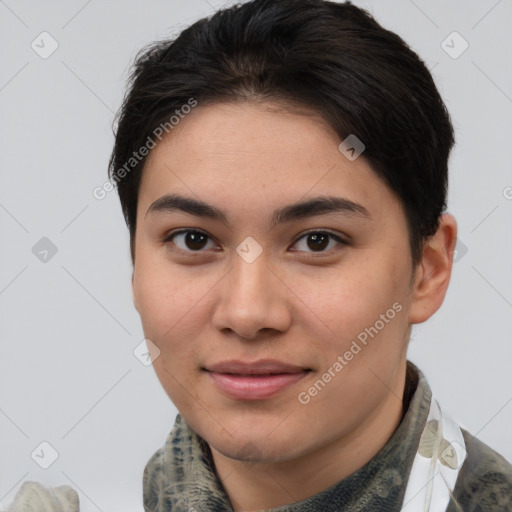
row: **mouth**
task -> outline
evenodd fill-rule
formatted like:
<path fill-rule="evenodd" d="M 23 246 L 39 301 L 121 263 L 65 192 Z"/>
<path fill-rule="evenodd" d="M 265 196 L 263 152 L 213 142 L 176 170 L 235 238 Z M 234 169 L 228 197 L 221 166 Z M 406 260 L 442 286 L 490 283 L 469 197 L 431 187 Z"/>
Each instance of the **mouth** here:
<path fill-rule="evenodd" d="M 298 382 L 310 373 L 312 369 L 287 364 L 280 361 L 270 360 L 261 360 L 256 362 L 226 361 L 203 368 L 219 391 L 233 399 L 240 400 L 264 400 L 275 395 Z"/>

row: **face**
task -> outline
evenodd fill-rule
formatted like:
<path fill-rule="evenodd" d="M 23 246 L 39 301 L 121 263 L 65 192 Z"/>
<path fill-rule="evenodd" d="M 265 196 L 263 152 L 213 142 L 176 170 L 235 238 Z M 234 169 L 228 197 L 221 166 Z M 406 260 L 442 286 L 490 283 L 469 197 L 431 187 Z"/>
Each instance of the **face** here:
<path fill-rule="evenodd" d="M 412 265 L 405 214 L 397 197 L 374 173 L 362 155 L 351 161 L 339 151 L 340 138 L 316 116 L 294 113 L 263 104 L 197 106 L 150 154 L 146 163 L 139 192 L 133 282 L 134 303 L 142 319 L 144 334 L 161 351 L 153 364 L 161 384 L 188 424 L 218 452 L 235 459 L 253 458 L 264 461 L 288 461 L 325 446 L 343 436 L 352 435 L 398 388 L 410 329 L 411 281 Z"/>

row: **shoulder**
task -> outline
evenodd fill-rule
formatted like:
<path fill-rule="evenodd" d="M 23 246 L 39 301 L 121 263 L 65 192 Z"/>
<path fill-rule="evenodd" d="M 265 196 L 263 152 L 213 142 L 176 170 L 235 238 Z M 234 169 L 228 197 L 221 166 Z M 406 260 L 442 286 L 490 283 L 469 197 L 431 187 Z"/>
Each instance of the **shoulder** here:
<path fill-rule="evenodd" d="M 165 447 L 162 447 L 153 454 L 145 466 L 143 474 L 143 495 L 144 511 L 152 511 L 157 510 L 162 490 L 166 484 L 164 457 Z"/>
<path fill-rule="evenodd" d="M 175 418 L 174 426 L 167 436 L 164 445 L 157 449 L 146 464 L 143 474 L 143 493 L 144 511 L 159 511 L 165 496 L 165 490 L 169 487 L 173 471 L 173 465 L 183 460 L 184 439 L 186 427 L 180 413 Z M 163 508 L 167 511 L 171 508 Z"/>
<path fill-rule="evenodd" d="M 461 508 L 454 504 L 450 505 L 446 512 L 455 512 L 461 509 L 465 512 L 512 512 L 512 465 L 502 456 L 468 432 L 462 429 L 468 455 L 461 468 L 454 491 L 454 498 Z"/>
<path fill-rule="evenodd" d="M 53 512 L 65 510 L 71 512 L 79 512 L 79 498 L 77 492 L 67 485 L 52 488 L 48 488 L 37 482 L 28 481 L 24 483 L 16 495 L 14 501 L 6 512 L 28 511 L 39 512 Z"/>

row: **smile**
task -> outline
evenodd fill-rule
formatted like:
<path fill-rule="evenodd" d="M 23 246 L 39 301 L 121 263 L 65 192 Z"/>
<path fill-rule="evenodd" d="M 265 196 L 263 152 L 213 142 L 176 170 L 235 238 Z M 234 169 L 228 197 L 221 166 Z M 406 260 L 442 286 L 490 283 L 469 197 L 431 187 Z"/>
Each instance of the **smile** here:
<path fill-rule="evenodd" d="M 306 376 L 311 370 L 271 360 L 264 360 L 251 363 L 246 363 L 239 361 L 227 361 L 204 368 L 216 387 L 224 394 L 234 399 L 241 400 L 263 400 L 275 395 L 296 383 Z"/>

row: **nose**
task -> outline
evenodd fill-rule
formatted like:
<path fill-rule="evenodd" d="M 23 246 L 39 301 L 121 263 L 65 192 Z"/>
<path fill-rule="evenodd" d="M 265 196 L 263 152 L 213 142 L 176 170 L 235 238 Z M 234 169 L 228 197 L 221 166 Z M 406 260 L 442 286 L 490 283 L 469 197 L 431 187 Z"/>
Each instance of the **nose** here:
<path fill-rule="evenodd" d="M 263 335 L 268 336 L 268 330 L 283 332 L 289 329 L 291 322 L 291 307 L 289 303 L 291 292 L 280 278 L 277 272 L 269 267 L 266 258 L 262 255 L 250 264 L 236 254 L 231 270 L 222 281 L 219 298 L 212 319 L 215 328 L 222 331 L 230 331 L 247 340 L 255 340 Z"/>

